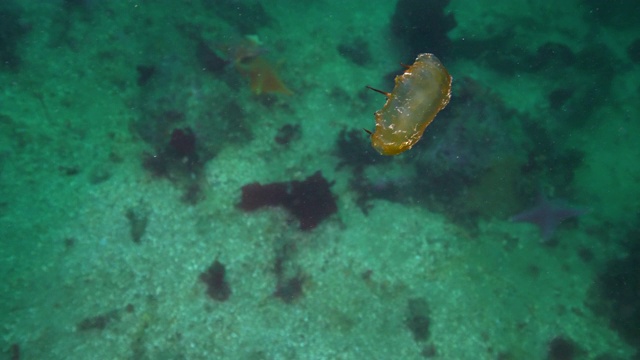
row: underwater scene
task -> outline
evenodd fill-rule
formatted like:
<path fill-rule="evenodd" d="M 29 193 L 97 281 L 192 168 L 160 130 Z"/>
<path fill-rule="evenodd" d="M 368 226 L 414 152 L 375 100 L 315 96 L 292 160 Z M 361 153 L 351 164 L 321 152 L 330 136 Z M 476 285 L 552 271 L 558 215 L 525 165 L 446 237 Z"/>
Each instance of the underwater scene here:
<path fill-rule="evenodd" d="M 273 360 L 320 359 L 561 360 L 574 359 L 615 360 L 640 359 L 640 2 L 633 0 L 494 1 L 448 0 L 155 0 L 1 0 L 0 17 L 0 359 L 206 359 Z"/>

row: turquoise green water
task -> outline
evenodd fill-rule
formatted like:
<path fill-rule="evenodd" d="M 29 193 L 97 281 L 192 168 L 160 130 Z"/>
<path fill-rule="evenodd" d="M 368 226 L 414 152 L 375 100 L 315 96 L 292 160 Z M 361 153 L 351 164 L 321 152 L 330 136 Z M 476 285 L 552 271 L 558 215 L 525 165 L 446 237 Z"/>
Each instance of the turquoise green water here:
<path fill-rule="evenodd" d="M 0 4 L 0 272 L 0 359 L 635 359 L 640 343 L 639 146 L 640 38 L 634 1 L 572 0 L 545 4 L 528 1 L 265 1 L 5 1 Z M 376 154 L 364 129 L 375 130 L 374 115 L 386 98 L 364 86 L 392 92 L 394 78 L 421 53 L 434 53 L 453 76 L 452 99 L 413 149 L 392 158 Z"/>

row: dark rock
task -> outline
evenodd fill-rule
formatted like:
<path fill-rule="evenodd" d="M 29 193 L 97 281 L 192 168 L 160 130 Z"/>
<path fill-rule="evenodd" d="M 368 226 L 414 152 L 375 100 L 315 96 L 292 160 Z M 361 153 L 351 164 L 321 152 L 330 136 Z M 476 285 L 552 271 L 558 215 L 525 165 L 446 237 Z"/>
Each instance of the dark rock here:
<path fill-rule="evenodd" d="M 627 50 L 627 54 L 632 61 L 637 64 L 639 64 L 640 62 L 640 38 L 636 38 L 628 47 Z"/>
<path fill-rule="evenodd" d="M 451 42 L 447 34 L 451 30 L 456 27 L 456 23 L 453 14 L 444 11 L 450 0 L 399 0 L 396 5 L 396 8 L 391 20 L 391 29 L 393 34 L 408 45 L 413 56 L 425 52 L 431 52 L 438 56 L 442 56 L 449 52 Z"/>
<path fill-rule="evenodd" d="M 338 51 L 341 56 L 359 66 L 364 66 L 368 64 L 371 60 L 371 55 L 368 44 L 364 38 L 358 37 L 353 40 L 349 42 L 345 42 L 341 43 L 336 47 Z"/>

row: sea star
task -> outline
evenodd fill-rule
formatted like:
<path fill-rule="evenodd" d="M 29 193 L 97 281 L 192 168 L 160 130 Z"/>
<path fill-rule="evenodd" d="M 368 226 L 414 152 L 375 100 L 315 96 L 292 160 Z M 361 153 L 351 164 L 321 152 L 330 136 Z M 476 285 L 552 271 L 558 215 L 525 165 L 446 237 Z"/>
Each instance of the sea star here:
<path fill-rule="evenodd" d="M 549 242 L 558 225 L 564 221 L 571 218 L 580 216 L 588 212 L 586 209 L 573 206 L 562 200 L 557 199 L 551 200 L 542 194 L 538 199 L 538 203 L 532 208 L 511 217 L 509 221 L 522 222 L 528 222 L 537 226 L 541 232 L 542 238 L 541 242 Z"/>

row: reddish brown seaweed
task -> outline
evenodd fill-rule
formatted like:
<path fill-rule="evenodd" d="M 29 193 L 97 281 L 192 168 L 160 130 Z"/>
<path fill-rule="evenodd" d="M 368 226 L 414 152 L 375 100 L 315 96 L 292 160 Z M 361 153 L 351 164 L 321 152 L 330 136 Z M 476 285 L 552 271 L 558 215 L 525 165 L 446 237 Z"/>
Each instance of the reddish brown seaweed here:
<path fill-rule="evenodd" d="M 246 211 L 253 211 L 266 206 L 281 206 L 285 208 L 300 221 L 300 230 L 310 230 L 314 228 L 324 219 L 337 212 L 337 205 L 333 195 L 330 190 L 331 184 L 322 175 L 320 170 L 303 181 L 279 182 L 262 185 L 256 182 L 246 185 L 242 188 L 242 196 L 239 207 Z"/>
<path fill-rule="evenodd" d="M 231 289 L 228 283 L 225 279 L 226 270 L 224 265 L 217 260 L 215 260 L 211 266 L 204 272 L 200 276 L 200 280 L 204 282 L 207 286 L 207 294 L 213 299 L 219 301 L 226 301 L 231 294 Z"/>

